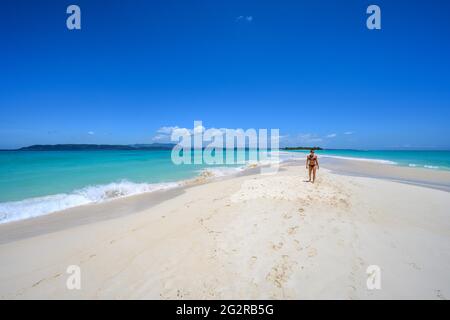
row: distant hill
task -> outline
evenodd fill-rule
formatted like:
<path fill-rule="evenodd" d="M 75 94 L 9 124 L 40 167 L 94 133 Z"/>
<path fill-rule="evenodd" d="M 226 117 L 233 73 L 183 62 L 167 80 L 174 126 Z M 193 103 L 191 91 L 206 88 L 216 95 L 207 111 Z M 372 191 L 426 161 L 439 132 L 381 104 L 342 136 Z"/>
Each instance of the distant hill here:
<path fill-rule="evenodd" d="M 34 145 L 13 150 L 0 150 L 1 151 L 85 151 L 108 150 L 170 150 L 176 145 L 169 143 L 153 143 L 151 144 L 141 144 L 119 145 L 93 144 L 67 144 L 45 145 Z M 280 150 L 324 150 L 319 147 L 286 147 L 284 148 L 280 148 Z"/>
<path fill-rule="evenodd" d="M 153 143 L 155 144 L 145 144 L 123 145 L 118 145 L 78 144 L 67 144 L 45 145 L 34 145 L 17 149 L 19 151 L 84 151 L 107 150 L 169 150 L 173 148 L 174 144 Z"/>

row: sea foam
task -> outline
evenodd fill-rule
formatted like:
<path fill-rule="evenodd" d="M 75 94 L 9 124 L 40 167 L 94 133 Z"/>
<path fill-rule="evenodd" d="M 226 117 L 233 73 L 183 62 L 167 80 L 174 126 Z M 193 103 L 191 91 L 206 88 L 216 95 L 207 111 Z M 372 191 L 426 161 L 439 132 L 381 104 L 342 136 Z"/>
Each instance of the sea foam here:
<path fill-rule="evenodd" d="M 321 155 L 321 157 L 327 158 L 331 158 L 347 160 L 360 161 L 368 162 L 372 162 L 376 163 L 385 164 L 395 165 L 398 163 L 393 161 L 388 160 L 376 159 L 368 158 L 350 157 L 337 156 L 329 155 Z"/>
<path fill-rule="evenodd" d="M 203 173 L 207 173 L 212 177 L 223 177 L 236 174 L 241 172 L 246 169 L 243 167 L 216 167 L 212 168 L 208 168 L 201 171 L 201 175 Z"/>
<path fill-rule="evenodd" d="M 323 154 L 319 154 L 318 156 L 320 161 L 320 158 L 329 158 L 345 160 L 347 160 L 369 162 L 384 164 L 396 165 L 397 163 L 393 161 L 381 159 L 366 158 L 346 156 L 342 156 Z M 299 154 L 295 156 L 293 152 L 283 152 L 285 153 L 280 153 L 280 157 L 282 162 L 284 161 L 295 160 L 306 160 L 306 155 L 307 157 L 308 153 L 297 153 Z"/>
<path fill-rule="evenodd" d="M 124 180 L 120 182 L 103 185 L 90 186 L 68 193 L 45 196 L 27 199 L 20 201 L 0 203 L 0 223 L 3 223 L 31 218 L 83 205 L 95 203 L 99 203 L 114 199 L 145 193 L 169 189 L 179 186 L 179 183 L 161 183 L 157 184 L 139 183 L 135 183 Z"/>

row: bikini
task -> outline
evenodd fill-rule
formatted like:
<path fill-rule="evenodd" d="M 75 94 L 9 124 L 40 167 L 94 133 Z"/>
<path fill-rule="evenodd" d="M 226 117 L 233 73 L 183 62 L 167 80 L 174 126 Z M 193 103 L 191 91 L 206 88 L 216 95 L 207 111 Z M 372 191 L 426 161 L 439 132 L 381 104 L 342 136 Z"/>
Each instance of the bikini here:
<path fill-rule="evenodd" d="M 310 167 L 314 167 L 316 164 L 316 156 L 314 156 L 308 155 L 309 161 L 310 159 L 309 165 Z"/>

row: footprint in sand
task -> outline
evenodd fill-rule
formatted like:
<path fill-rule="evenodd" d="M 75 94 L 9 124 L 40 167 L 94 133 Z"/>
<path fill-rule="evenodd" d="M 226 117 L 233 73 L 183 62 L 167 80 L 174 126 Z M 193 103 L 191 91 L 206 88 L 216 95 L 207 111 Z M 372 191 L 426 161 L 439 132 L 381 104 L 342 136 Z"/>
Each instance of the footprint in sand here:
<path fill-rule="evenodd" d="M 295 239 L 294 241 L 296 250 L 299 251 L 303 250 L 303 247 L 301 246 L 299 241 Z"/>
<path fill-rule="evenodd" d="M 342 199 L 339 199 L 340 204 L 345 208 L 349 208 L 349 204 L 346 200 L 341 198 Z"/>
<path fill-rule="evenodd" d="M 168 281 L 168 282 L 164 284 L 163 290 L 164 291 L 160 293 L 160 297 L 164 299 L 180 299 L 189 298 L 189 292 L 184 290 L 185 289 L 177 289 L 172 287 L 173 283 L 172 281 Z"/>
<path fill-rule="evenodd" d="M 421 269 L 418 265 L 413 262 L 407 264 L 411 265 L 410 266 L 417 270 L 421 270 Z"/>
<path fill-rule="evenodd" d="M 317 254 L 317 249 L 312 247 L 308 249 L 308 257 L 310 257 L 311 258 L 316 256 Z"/>
<path fill-rule="evenodd" d="M 306 211 L 302 208 L 299 208 L 298 211 L 300 216 L 304 217 L 305 216 L 307 215 L 303 212 Z"/>
<path fill-rule="evenodd" d="M 178 298 L 182 299 L 184 296 L 183 291 L 178 289 L 177 292 L 177 298 Z"/>
<path fill-rule="evenodd" d="M 283 243 L 281 242 L 277 243 L 279 244 L 273 244 L 272 242 L 271 247 L 273 250 L 278 250 L 282 248 L 283 247 Z"/>
<path fill-rule="evenodd" d="M 284 215 L 283 213 L 283 218 L 286 219 L 290 219 L 293 217 L 287 213 L 285 213 Z"/>
<path fill-rule="evenodd" d="M 292 235 L 296 233 L 298 228 L 300 227 L 297 226 L 293 226 L 295 227 L 290 227 L 287 232 L 288 232 L 289 235 Z"/>
<path fill-rule="evenodd" d="M 277 288 L 283 288 L 283 285 L 288 281 L 291 274 L 294 268 L 297 264 L 297 262 L 291 260 L 288 255 L 283 255 L 281 261 L 272 267 L 271 271 L 267 274 L 266 279 L 274 284 Z"/>

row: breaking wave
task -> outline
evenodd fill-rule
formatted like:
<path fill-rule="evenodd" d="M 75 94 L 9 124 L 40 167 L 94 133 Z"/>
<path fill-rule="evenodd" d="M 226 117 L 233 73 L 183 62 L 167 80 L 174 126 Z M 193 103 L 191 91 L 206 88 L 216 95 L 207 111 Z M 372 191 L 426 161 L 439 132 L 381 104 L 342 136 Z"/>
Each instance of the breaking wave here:
<path fill-rule="evenodd" d="M 84 188 L 76 190 L 70 193 L 65 193 L 39 197 L 27 199 L 19 201 L 0 203 L 0 223 L 4 223 L 14 221 L 31 218 L 83 205 L 95 203 L 99 203 L 119 198 L 145 193 L 174 188 L 180 185 L 177 183 L 157 183 L 153 184 L 143 183 L 135 183 L 124 180 L 120 182 L 103 185 L 88 186 Z"/>

